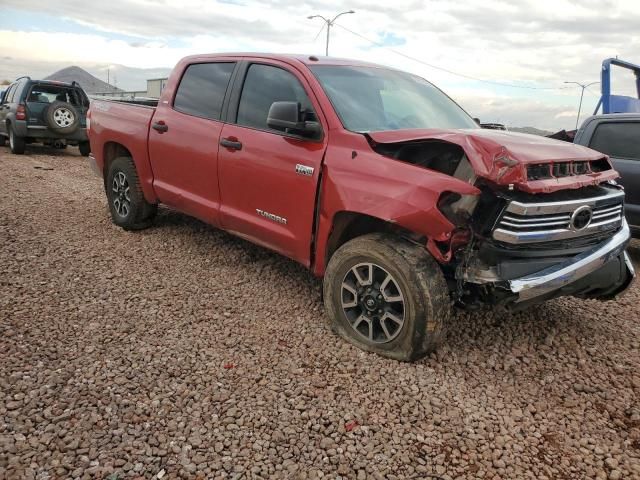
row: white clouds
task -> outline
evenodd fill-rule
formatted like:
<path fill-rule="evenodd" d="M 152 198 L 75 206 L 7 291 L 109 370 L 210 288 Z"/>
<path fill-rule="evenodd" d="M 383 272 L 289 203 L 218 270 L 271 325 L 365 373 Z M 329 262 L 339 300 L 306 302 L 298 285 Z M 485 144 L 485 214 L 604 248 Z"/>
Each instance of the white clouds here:
<path fill-rule="evenodd" d="M 11 45 L 10 49 L 2 48 L 2 50 L 10 54 L 13 59 L 30 60 L 61 61 L 73 63 L 82 63 L 87 62 L 136 64 L 144 68 L 152 67 L 176 61 L 180 58 L 180 51 L 173 51 L 167 55 L 167 49 L 159 48 L 155 45 L 147 45 L 133 46 L 122 40 L 112 40 L 100 35 L 94 35 L 63 33 L 24 32 L 0 31 L 0 46 Z"/>
<path fill-rule="evenodd" d="M 394 48 L 410 56 L 468 75 L 510 83 L 562 86 L 564 80 L 587 81 L 598 80 L 600 63 L 604 58 L 617 55 L 640 63 L 640 11 L 635 0 L 468 0 L 464 1 L 424 0 L 397 0 L 393 2 L 369 0 L 309 0 L 304 4 L 290 0 L 244 0 L 241 4 L 199 0 L 160 3 L 146 0 L 112 0 L 108 2 L 89 2 L 85 0 L 3 0 L 3 6 L 22 10 L 27 20 L 30 12 L 66 17 L 91 28 L 79 33 L 29 31 L 25 27 L 0 30 L 0 50 L 19 60 L 0 61 L 0 68 L 15 70 L 20 61 L 33 62 L 57 61 L 69 63 L 122 64 L 134 67 L 171 67 L 181 56 L 201 52 L 230 51 L 268 51 L 318 54 L 324 51 L 324 34 L 313 41 L 322 23 L 305 19 L 311 13 L 329 14 L 353 7 L 358 13 L 340 18 L 339 23 L 371 39 L 380 40 L 384 31 L 406 40 L 405 44 Z M 579 90 L 533 91 L 495 87 L 465 80 L 430 68 L 397 55 L 388 49 L 379 48 L 335 26 L 331 33 L 331 55 L 353 57 L 405 69 L 428 78 L 452 95 L 473 114 L 487 120 L 551 128 L 567 126 L 567 118 L 576 113 Z M 592 110 L 596 98 L 586 94 L 584 111 Z"/>

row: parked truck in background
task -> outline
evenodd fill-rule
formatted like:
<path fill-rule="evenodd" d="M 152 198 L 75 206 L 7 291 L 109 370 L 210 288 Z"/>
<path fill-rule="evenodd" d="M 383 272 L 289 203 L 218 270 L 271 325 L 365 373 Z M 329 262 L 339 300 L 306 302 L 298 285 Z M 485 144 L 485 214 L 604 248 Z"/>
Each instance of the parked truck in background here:
<path fill-rule="evenodd" d="M 640 113 L 617 113 L 613 114 L 595 115 L 585 120 L 580 129 L 576 132 L 574 143 L 592 148 L 608 155 L 614 167 L 621 175 L 619 182 L 625 187 L 625 215 L 634 236 L 640 237 Z"/>
<path fill-rule="evenodd" d="M 579 130 L 561 131 L 548 136 L 588 147 L 608 155 L 614 167 L 621 175 L 619 182 L 625 189 L 625 214 L 633 235 L 640 238 L 640 66 L 617 58 L 607 58 L 601 64 L 601 96 L 592 116 L 585 120 Z M 611 76 L 613 66 L 631 71 L 635 80 L 635 96 L 612 93 Z"/>
<path fill-rule="evenodd" d="M 93 100 L 89 114 L 92 167 L 102 176 L 113 222 L 130 231 L 150 226 L 159 202 L 290 257 L 322 277 L 325 308 L 335 331 L 358 347 L 400 360 L 414 360 L 434 350 L 442 340 L 453 304 L 468 308 L 490 305 L 516 309 L 564 295 L 609 300 L 626 289 L 635 275 L 625 249 L 631 235 L 623 214 L 624 195 L 608 157 L 586 147 L 529 135 L 483 129 L 449 97 L 425 80 L 407 73 L 357 61 L 282 55 L 233 54 L 188 56 L 175 67 L 156 107 L 113 101 Z"/>

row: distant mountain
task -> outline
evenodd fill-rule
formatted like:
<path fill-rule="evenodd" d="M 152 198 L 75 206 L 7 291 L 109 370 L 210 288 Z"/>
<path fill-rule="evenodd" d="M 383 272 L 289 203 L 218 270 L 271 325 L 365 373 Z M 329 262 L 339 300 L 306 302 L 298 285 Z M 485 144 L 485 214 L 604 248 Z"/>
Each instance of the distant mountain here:
<path fill-rule="evenodd" d="M 78 66 L 71 66 L 62 69 L 46 77 L 45 80 L 50 80 L 70 83 L 75 80 L 84 89 L 86 93 L 90 94 L 108 92 L 117 92 L 122 90 L 101 80 Z"/>
<path fill-rule="evenodd" d="M 509 130 L 513 132 L 531 134 L 541 136 L 546 136 L 550 135 L 555 132 L 553 132 L 545 130 L 543 130 L 533 127 L 509 127 Z"/>

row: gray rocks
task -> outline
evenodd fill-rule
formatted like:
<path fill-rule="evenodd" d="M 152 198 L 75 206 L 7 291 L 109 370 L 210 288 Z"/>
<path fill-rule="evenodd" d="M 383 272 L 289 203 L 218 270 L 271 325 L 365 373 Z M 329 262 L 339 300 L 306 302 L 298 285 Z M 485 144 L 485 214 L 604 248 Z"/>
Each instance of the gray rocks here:
<path fill-rule="evenodd" d="M 640 283 L 624 298 L 606 303 L 565 298 L 519 313 L 457 313 L 452 320 L 446 348 L 439 355 L 414 364 L 397 363 L 357 350 L 332 334 L 321 310 L 320 282 L 295 263 L 162 207 L 155 228 L 131 234 L 114 227 L 108 218 L 102 184 L 72 148 L 53 158 L 41 152 L 17 158 L 0 149 L 0 331 L 0 478 L 155 478 L 395 479 L 441 477 L 447 479 L 506 478 L 640 478 L 640 368 Z M 34 163 L 56 168 L 34 174 Z"/>

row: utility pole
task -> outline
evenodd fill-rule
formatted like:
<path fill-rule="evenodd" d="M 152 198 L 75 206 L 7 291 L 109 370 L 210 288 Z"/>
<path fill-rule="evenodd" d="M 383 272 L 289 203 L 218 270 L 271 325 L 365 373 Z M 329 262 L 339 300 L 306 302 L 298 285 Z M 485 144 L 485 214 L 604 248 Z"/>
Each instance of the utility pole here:
<path fill-rule="evenodd" d="M 306 17 L 309 19 L 320 18 L 325 22 L 327 30 L 326 35 L 326 42 L 325 55 L 328 56 L 329 54 L 330 27 L 333 26 L 337 18 L 345 14 L 352 14 L 356 12 L 352 10 L 348 10 L 350 11 L 345 11 L 338 14 L 331 19 L 330 20 L 321 15 L 313 15 Z"/>
<path fill-rule="evenodd" d="M 583 84 L 578 82 L 566 81 L 563 83 L 568 84 L 573 84 L 577 85 L 581 87 L 581 93 L 579 105 L 579 108 L 576 121 L 576 130 L 578 129 L 580 116 L 581 112 L 581 106 L 583 101 L 584 91 L 586 88 L 592 85 L 600 83 L 601 82 L 592 82 L 588 84 Z"/>

